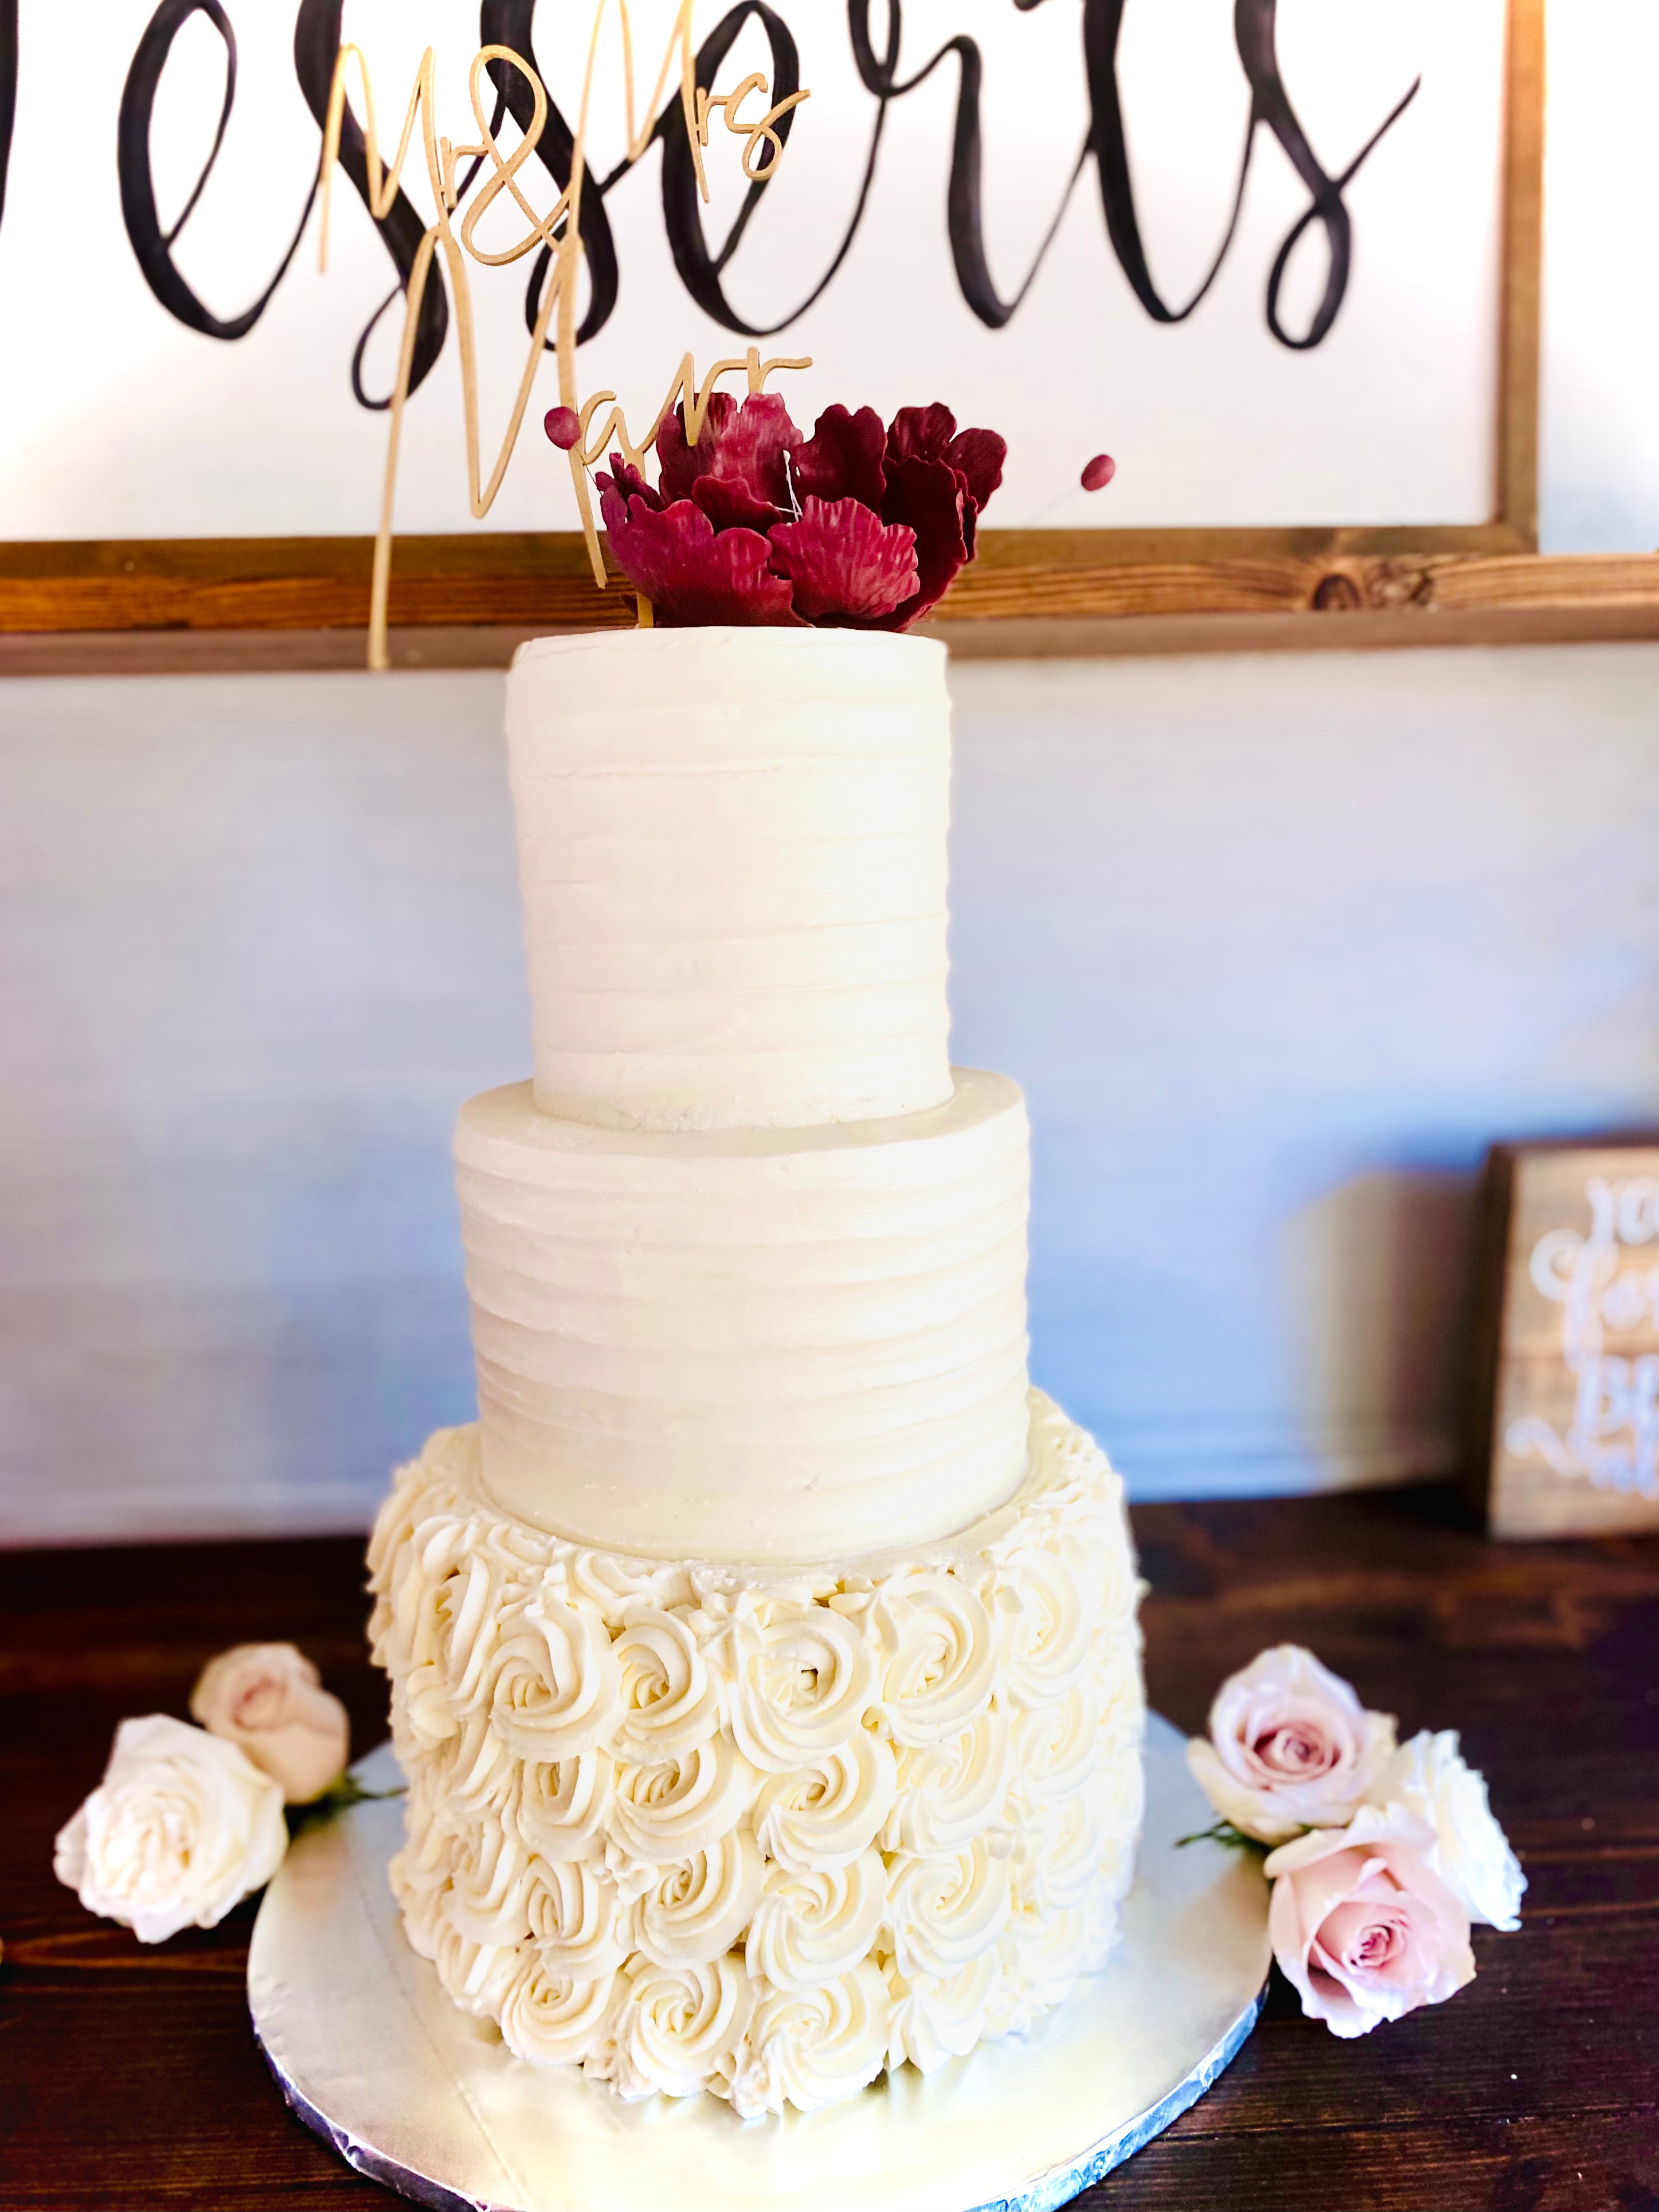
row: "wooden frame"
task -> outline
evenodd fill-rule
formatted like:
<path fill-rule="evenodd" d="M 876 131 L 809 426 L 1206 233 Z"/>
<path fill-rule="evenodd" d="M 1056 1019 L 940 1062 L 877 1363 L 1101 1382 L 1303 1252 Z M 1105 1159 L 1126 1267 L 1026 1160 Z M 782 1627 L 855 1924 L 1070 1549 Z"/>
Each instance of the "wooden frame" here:
<path fill-rule="evenodd" d="M 1542 559 L 1536 555 L 1539 347 L 1544 91 L 1544 0 L 1510 0 L 1501 378 L 1493 520 L 1481 525 L 1419 527 L 983 532 L 979 560 L 962 573 L 940 612 L 953 623 L 993 618 L 1289 613 L 1301 611 L 1626 609 L 1638 632 L 1659 610 L 1659 556 Z M 324 630 L 363 627 L 368 620 L 373 538 L 338 538 L 0 543 L 0 634 L 118 630 Z M 595 586 L 579 532 L 399 536 L 392 563 L 389 621 L 399 629 L 464 624 L 587 628 L 631 623 L 633 599 Z"/>

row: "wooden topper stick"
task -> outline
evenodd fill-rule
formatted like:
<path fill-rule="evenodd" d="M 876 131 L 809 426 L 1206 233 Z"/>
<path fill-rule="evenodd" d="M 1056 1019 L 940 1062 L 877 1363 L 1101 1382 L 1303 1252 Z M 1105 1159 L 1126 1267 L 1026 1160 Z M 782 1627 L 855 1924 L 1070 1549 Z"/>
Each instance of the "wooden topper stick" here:
<path fill-rule="evenodd" d="M 584 471 L 601 460 L 614 445 L 631 467 L 640 469 L 664 422 L 678 404 L 684 408 L 686 442 L 695 444 L 705 422 L 708 404 L 718 380 L 727 374 L 744 372 L 750 394 L 762 392 L 769 375 L 780 369 L 800 370 L 812 367 L 811 357 L 772 357 L 763 361 L 757 348 L 750 347 L 745 356 L 724 358 L 713 364 L 699 385 L 692 353 L 685 353 L 647 435 L 636 444 L 629 434 L 625 415 L 613 390 L 604 390 L 592 394 L 577 412 L 582 434 L 574 448 Z M 611 413 L 597 436 L 591 434 L 592 417 L 605 402 L 612 402 Z"/>
<path fill-rule="evenodd" d="M 483 520 L 495 501 L 514 449 L 551 323 L 561 404 L 577 412 L 584 434 L 569 454 L 574 489 L 596 583 L 607 586 L 586 470 L 614 434 L 636 468 L 672 406 L 684 406 L 688 438 L 699 435 L 717 378 L 743 369 L 754 392 L 775 368 L 810 366 L 806 360 L 761 360 L 757 350 L 714 364 L 700 386 L 688 353 L 643 445 L 634 445 L 611 392 L 579 404 L 575 367 L 576 298 L 582 249 L 580 231 L 591 99 L 600 35 L 610 0 L 599 0 L 592 23 L 568 183 L 548 215 L 538 214 L 517 180 L 539 142 L 549 111 L 546 92 L 533 68 L 505 46 L 485 46 L 473 58 L 468 88 L 479 139 L 457 146 L 436 131 L 435 57 L 428 46 L 418 66 L 394 161 L 387 170 L 381 158 L 370 74 L 361 48 L 343 42 L 335 58 L 322 149 L 319 267 L 326 267 L 332 177 L 343 125 L 347 70 L 355 62 L 362 90 L 368 205 L 375 220 L 384 220 L 396 199 L 418 120 L 436 217 L 420 240 L 409 276 L 372 575 L 368 665 L 387 667 L 387 616 L 396 483 L 420 309 L 435 252 L 441 251 L 454 298 L 462 380 L 469 501 L 475 520 Z M 661 98 L 678 56 L 681 106 L 701 196 L 710 197 L 702 157 L 713 108 L 720 107 L 729 132 L 744 138 L 743 169 L 752 182 L 769 181 L 782 155 L 776 120 L 811 94 L 801 89 L 750 122 L 738 114 L 743 102 L 767 81 L 753 73 L 728 94 L 713 95 L 696 84 L 690 0 L 680 0 L 643 123 L 636 111 L 631 24 L 627 0 L 614 0 L 622 36 L 628 160 L 637 161 L 653 137 Z M 489 267 L 508 266 L 540 246 L 550 254 L 550 271 L 508 420 L 487 481 L 483 482 L 475 325 L 467 258 Z M 504 155 L 484 112 L 480 80 L 493 62 L 519 70 L 531 88 L 534 112 L 517 146 Z M 478 222 L 504 192 L 525 217 L 526 232 L 503 251 L 486 251 L 475 240 Z M 458 164 L 464 160 L 488 162 L 490 172 L 455 232 L 450 218 L 459 204 Z M 614 404 L 600 439 L 589 441 L 590 418 L 606 399 Z M 648 601 L 641 601 L 642 623 L 651 620 Z"/>

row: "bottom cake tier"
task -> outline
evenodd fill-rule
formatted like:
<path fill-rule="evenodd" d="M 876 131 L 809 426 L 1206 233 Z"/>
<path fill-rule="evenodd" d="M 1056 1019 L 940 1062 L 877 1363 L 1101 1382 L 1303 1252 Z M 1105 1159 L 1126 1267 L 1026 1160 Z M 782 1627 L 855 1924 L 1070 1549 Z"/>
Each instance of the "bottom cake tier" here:
<path fill-rule="evenodd" d="M 391 1678 L 393 1741 L 408 1782 L 407 1841 L 391 1869 L 408 1937 L 462 2009 L 495 2022 L 512 2051 L 535 2065 L 579 2065 L 627 2097 L 713 2092 L 745 2117 L 830 2104 L 904 2062 L 928 2069 L 987 2038 L 1024 2031 L 1109 1954 L 1141 1820 L 1144 1712 L 1135 1567 L 1118 1480 L 1095 1442 L 1034 1390 L 1028 1476 L 1011 1503 L 942 1543 L 798 1573 L 637 1559 L 577 1544 L 504 1517 L 481 1490 L 477 1428 L 441 1431 L 398 1477 L 370 1545 L 374 1654 Z"/>

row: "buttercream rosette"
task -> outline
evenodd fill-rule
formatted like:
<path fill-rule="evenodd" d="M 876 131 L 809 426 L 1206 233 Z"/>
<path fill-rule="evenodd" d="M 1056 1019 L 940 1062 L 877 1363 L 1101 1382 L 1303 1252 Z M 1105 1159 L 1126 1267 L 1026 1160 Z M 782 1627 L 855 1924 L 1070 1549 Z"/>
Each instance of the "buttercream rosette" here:
<path fill-rule="evenodd" d="M 441 1431 L 398 1477 L 371 1547 L 374 1654 L 391 1676 L 393 1739 L 409 1778 L 408 1838 L 392 1870 L 410 1940 L 463 2009 L 495 2021 L 513 2053 L 532 2065 L 578 2065 L 626 2098 L 710 2091 L 745 2117 L 831 2103 L 903 2063 L 929 2070 L 989 2036 L 1025 2029 L 1110 1952 L 1140 1822 L 1142 1725 L 1137 1579 L 1118 1480 L 1094 1442 L 1034 1391 L 1029 1473 L 1014 1500 L 961 1535 L 912 1557 L 858 1560 L 799 1575 L 611 1555 L 505 1519 L 482 1490 L 476 1430 Z"/>

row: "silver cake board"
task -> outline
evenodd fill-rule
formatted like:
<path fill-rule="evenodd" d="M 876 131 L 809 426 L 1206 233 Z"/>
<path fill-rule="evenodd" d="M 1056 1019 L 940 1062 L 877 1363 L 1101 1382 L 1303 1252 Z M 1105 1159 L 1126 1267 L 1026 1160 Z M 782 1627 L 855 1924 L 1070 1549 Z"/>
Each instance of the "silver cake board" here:
<path fill-rule="evenodd" d="M 364 1803 L 298 1838 L 260 1906 L 251 1947 L 248 1990 L 255 2033 L 290 2108 L 354 2167 L 416 2203 L 451 2212 L 1049 2212 L 1130 2156 L 1201 2097 L 1242 2046 L 1257 2017 L 1269 1960 L 1265 1884 L 1254 1858 L 1208 1843 L 1175 1847 L 1214 1817 L 1187 1772 L 1180 1735 L 1156 1716 L 1147 1735 L 1146 1826 L 1121 1946 L 1109 1964 L 1026 2036 L 985 2045 L 925 2077 L 909 2066 L 824 2112 L 744 2123 L 713 2096 L 624 2101 L 574 2069 L 538 2070 L 512 2057 L 490 2025 L 460 2014 L 404 1939 L 385 1872 L 403 1827 L 398 1800 Z M 388 1746 L 353 1769 L 366 1789 L 396 1788 L 399 1777 Z"/>

